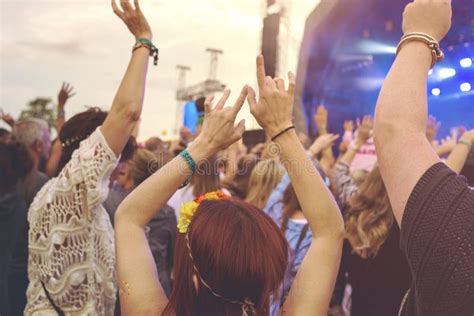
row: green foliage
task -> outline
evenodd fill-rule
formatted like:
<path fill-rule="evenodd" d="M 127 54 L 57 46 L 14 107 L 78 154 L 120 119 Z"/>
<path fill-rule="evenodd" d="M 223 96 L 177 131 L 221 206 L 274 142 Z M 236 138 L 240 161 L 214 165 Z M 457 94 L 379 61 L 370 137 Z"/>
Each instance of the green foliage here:
<path fill-rule="evenodd" d="M 30 118 L 38 118 L 43 120 L 47 122 L 49 126 L 50 131 L 55 125 L 56 115 L 52 101 L 50 98 L 46 98 L 38 97 L 27 104 L 27 109 L 22 111 L 20 115 L 19 120 Z"/>

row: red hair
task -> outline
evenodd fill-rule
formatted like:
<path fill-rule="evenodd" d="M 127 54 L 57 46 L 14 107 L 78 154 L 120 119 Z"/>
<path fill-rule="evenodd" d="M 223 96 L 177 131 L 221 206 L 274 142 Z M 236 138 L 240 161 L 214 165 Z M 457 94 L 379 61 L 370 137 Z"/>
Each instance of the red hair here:
<path fill-rule="evenodd" d="M 267 315 L 271 295 L 278 291 L 284 277 L 288 262 L 288 246 L 282 232 L 270 217 L 257 208 L 248 203 L 234 199 L 225 200 L 203 201 L 198 208 L 189 227 L 188 237 L 193 259 L 190 257 L 185 234 L 178 234 L 174 257 L 174 269 L 175 281 L 170 300 L 163 314 L 184 316 L 233 315 L 242 315 L 242 305 L 228 302 L 232 300 L 242 302 L 248 300 L 252 302 L 257 315 Z M 214 296 L 201 280 L 205 282 L 224 299 Z M 193 275 L 199 278 L 198 290 L 196 290 L 193 280 Z M 193 260 L 198 272 L 197 276 L 193 266 Z"/>

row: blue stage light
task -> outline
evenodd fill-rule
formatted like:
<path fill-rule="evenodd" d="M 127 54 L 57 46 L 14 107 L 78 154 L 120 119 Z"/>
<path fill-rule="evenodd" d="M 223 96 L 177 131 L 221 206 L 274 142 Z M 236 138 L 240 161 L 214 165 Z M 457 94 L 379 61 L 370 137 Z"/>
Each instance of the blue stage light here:
<path fill-rule="evenodd" d="M 456 75 L 456 70 L 452 68 L 443 68 L 441 69 L 440 69 L 438 74 L 441 79 L 446 79 L 452 77 Z"/>
<path fill-rule="evenodd" d="M 438 88 L 435 88 L 431 90 L 432 94 L 432 95 L 437 96 L 439 96 L 441 92 L 442 91 Z"/>
<path fill-rule="evenodd" d="M 465 59 L 461 59 L 460 62 L 461 67 L 466 68 L 468 68 L 472 66 L 472 59 L 470 58 L 463 58 Z"/>
<path fill-rule="evenodd" d="M 462 83 L 460 86 L 460 90 L 463 92 L 469 92 L 471 89 L 471 84 L 466 82 L 467 83 Z"/>

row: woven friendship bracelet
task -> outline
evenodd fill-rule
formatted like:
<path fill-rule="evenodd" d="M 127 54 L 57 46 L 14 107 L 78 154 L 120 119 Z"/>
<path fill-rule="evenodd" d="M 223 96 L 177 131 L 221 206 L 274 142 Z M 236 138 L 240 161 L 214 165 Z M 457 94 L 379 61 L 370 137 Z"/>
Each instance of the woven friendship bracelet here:
<path fill-rule="evenodd" d="M 190 181 L 196 170 L 196 163 L 190 154 L 187 150 L 184 150 L 178 155 L 183 158 L 187 165 L 189 169 L 190 169 L 192 173 L 188 178 L 180 187 L 181 188 L 182 188 L 188 185 Z"/>
<path fill-rule="evenodd" d="M 158 63 L 159 57 L 159 49 L 149 40 L 145 38 L 136 38 L 136 43 L 132 51 L 133 52 L 137 49 L 142 47 L 146 47 L 150 52 L 150 56 L 152 56 L 154 60 L 154 63 L 155 67 Z"/>

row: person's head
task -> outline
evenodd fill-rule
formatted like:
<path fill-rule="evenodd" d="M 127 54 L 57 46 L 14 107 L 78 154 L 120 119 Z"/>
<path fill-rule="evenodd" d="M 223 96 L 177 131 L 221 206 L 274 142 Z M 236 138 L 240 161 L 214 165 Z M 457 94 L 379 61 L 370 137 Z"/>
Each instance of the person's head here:
<path fill-rule="evenodd" d="M 237 173 L 233 181 L 231 187 L 228 188 L 232 191 L 234 197 L 235 196 L 245 200 L 248 192 L 250 177 L 253 170 L 257 164 L 258 161 L 256 156 L 252 154 L 248 154 L 242 157 L 241 157 L 237 165 Z"/>
<path fill-rule="evenodd" d="M 255 314 L 249 311 L 249 315 L 267 315 L 271 295 L 277 292 L 283 279 L 288 263 L 288 247 L 284 236 L 271 218 L 260 210 L 245 202 L 234 199 L 229 200 L 203 201 L 199 206 L 188 228 L 187 234 L 178 233 L 174 257 L 174 268 L 175 282 L 169 303 L 163 315 L 178 315 L 182 316 L 201 315 L 211 315 L 242 316 L 242 306 L 239 302 L 252 302 L 246 306 L 253 305 Z"/>
<path fill-rule="evenodd" d="M 264 160 L 257 163 L 251 174 L 248 189 L 246 201 L 260 209 L 264 207 L 270 195 L 279 182 L 284 173 L 284 169 L 280 163 L 272 159 Z"/>
<path fill-rule="evenodd" d="M 160 152 L 165 150 L 166 148 L 165 143 L 158 137 L 151 137 L 146 141 L 145 146 L 146 149 L 152 152 L 156 152 L 158 151 Z"/>
<path fill-rule="evenodd" d="M 138 186 L 150 176 L 157 171 L 172 159 L 172 155 L 169 153 L 164 153 L 156 154 L 146 149 L 137 149 L 134 153 L 131 159 L 127 162 L 131 179 L 134 187 Z"/>
<path fill-rule="evenodd" d="M 349 241 L 354 251 L 360 256 L 364 258 L 371 258 L 375 257 L 388 236 L 394 221 L 394 219 L 388 195 L 379 170 L 377 165 L 369 174 L 364 182 L 360 186 L 356 195 L 349 201 L 346 222 L 346 237 Z"/>
<path fill-rule="evenodd" d="M 0 193 L 4 194 L 15 190 L 17 182 L 28 174 L 33 167 L 33 162 L 30 151 L 24 145 L 17 142 L 13 142 L 8 144 L 4 144 L 0 143 Z"/>
<path fill-rule="evenodd" d="M 215 156 L 207 159 L 199 163 L 197 167 L 196 171 L 192 178 L 190 183 L 193 189 L 193 195 L 197 197 L 205 194 L 209 192 L 217 191 L 221 189 L 221 184 L 219 176 L 219 170 L 218 161 Z"/>
<path fill-rule="evenodd" d="M 7 130 L 3 128 L 0 128 L 0 143 L 3 144 L 7 144 L 11 142 L 11 133 Z"/>
<path fill-rule="evenodd" d="M 104 112 L 98 108 L 91 108 L 74 116 L 67 121 L 65 123 L 59 135 L 59 139 L 62 145 L 62 151 L 58 171 L 60 172 L 70 160 L 74 151 L 79 148 L 80 143 L 91 135 L 104 122 L 108 112 Z M 128 160 L 132 155 L 135 148 L 135 139 L 131 137 L 124 149 L 121 156 L 121 160 L 124 161 Z"/>
<path fill-rule="evenodd" d="M 33 158 L 38 162 L 41 158 L 48 159 L 51 149 L 51 143 L 49 129 L 47 122 L 43 120 L 36 118 L 29 118 L 20 121 L 16 124 L 14 128 L 13 135 L 16 141 L 22 144 L 28 148 L 31 152 Z"/>

